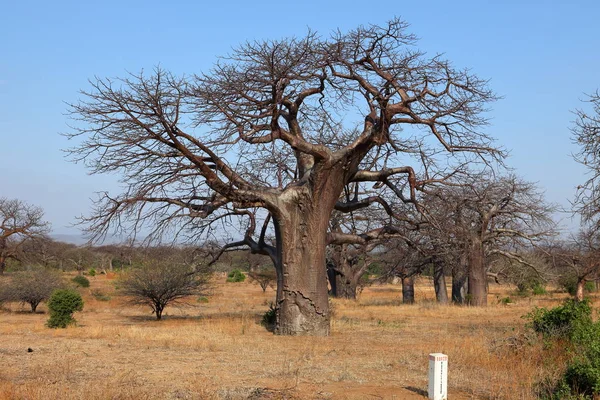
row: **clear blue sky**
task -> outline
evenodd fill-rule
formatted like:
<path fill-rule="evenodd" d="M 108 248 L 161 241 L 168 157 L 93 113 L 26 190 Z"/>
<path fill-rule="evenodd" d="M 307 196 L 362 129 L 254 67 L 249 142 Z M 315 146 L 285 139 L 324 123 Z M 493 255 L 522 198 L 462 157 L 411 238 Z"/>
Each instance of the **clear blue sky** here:
<path fill-rule="evenodd" d="M 77 229 L 69 227 L 77 215 L 88 214 L 94 191 L 118 190 L 115 177 L 88 176 L 82 166 L 66 162 L 60 149 L 70 145 L 59 133 L 67 130 L 66 103 L 78 100 L 78 90 L 87 88 L 87 78 L 123 76 L 127 71 L 138 72 L 158 64 L 177 73 L 195 73 L 209 68 L 218 55 L 223 55 L 241 41 L 302 35 L 310 28 L 326 36 L 334 29 L 348 30 L 361 24 L 384 23 L 396 14 L 411 24 L 411 31 L 421 38 L 419 48 L 432 54 L 441 52 L 458 67 L 467 67 L 480 76 L 491 80 L 490 86 L 504 98 L 493 105 L 492 125 L 487 129 L 502 145 L 511 150 L 510 165 L 527 180 L 539 182 L 549 200 L 566 205 L 573 198 L 574 188 L 585 179 L 584 170 L 572 161 L 569 127 L 573 117 L 569 111 L 581 106 L 582 94 L 600 88 L 600 2 L 592 0 L 554 1 L 404 1 L 253 1 L 106 1 L 98 2 L 5 0 L 0 5 L 0 196 L 18 198 L 43 207 L 55 233 L 74 233 Z"/>

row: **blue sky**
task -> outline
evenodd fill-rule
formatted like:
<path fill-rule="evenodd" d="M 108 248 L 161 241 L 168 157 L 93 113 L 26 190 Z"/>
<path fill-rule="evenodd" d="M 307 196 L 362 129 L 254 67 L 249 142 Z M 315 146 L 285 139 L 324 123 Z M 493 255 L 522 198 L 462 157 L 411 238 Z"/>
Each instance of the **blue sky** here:
<path fill-rule="evenodd" d="M 58 134 L 67 130 L 66 103 L 77 101 L 79 90 L 88 88 L 87 78 L 120 76 L 159 65 L 178 74 L 206 71 L 216 59 L 243 41 L 301 35 L 311 28 L 325 36 L 335 29 L 347 30 L 361 24 L 384 23 L 393 16 L 399 16 L 411 24 L 411 31 L 420 37 L 419 47 L 430 54 L 442 53 L 458 67 L 467 67 L 481 77 L 490 79 L 490 87 L 504 98 L 493 105 L 492 124 L 486 129 L 512 154 L 507 163 L 527 180 L 538 182 L 549 200 L 567 206 L 576 186 L 585 179 L 585 171 L 569 157 L 575 149 L 570 141 L 571 110 L 582 107 L 583 94 L 600 88 L 600 28 L 597 24 L 600 1 L 452 1 L 405 2 L 395 1 L 359 2 L 340 1 L 264 2 L 229 1 L 213 2 L 185 1 L 114 1 L 92 2 L 5 0 L 0 6 L 0 196 L 21 199 L 43 207 L 56 233 L 74 233 L 78 230 L 70 226 L 78 215 L 88 214 L 94 192 L 103 190 L 118 191 L 115 176 L 88 176 L 83 166 L 67 162 L 61 150 L 70 144 Z"/>

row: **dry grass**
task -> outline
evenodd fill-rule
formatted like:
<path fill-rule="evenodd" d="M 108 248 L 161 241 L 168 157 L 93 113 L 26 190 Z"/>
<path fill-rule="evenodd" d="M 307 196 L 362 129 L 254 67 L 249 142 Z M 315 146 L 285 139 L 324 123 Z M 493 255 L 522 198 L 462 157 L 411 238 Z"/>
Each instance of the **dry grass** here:
<path fill-rule="evenodd" d="M 507 306 L 498 304 L 498 300 L 506 295 L 509 289 L 492 285 L 488 308 L 438 306 L 433 301 L 433 292 L 424 281 L 416 289 L 417 305 L 400 305 L 400 287 L 388 285 L 366 288 L 358 301 L 333 301 L 332 337 L 275 337 L 258 323 L 275 293 L 269 288 L 265 294 L 258 286 L 248 283 L 227 284 L 220 278 L 209 302 L 181 308 L 167 308 L 164 321 L 154 321 L 147 310 L 127 306 L 114 292 L 111 279 L 99 276 L 91 279 L 91 288 L 82 290 L 86 302 L 84 312 L 77 314 L 78 326 L 54 331 L 44 326 L 48 314 L 27 314 L 16 304 L 0 312 L 0 399 L 422 399 L 427 387 L 427 354 L 442 351 L 450 356 L 449 388 L 452 399 L 534 399 L 532 387 L 543 377 L 556 372 L 561 360 L 543 353 L 540 345 L 525 345 L 520 338 L 524 322 L 520 317 L 536 305 L 554 305 L 562 299 L 561 295 L 526 298 Z M 111 301 L 101 301 L 92 296 L 93 289 L 112 296 Z"/>

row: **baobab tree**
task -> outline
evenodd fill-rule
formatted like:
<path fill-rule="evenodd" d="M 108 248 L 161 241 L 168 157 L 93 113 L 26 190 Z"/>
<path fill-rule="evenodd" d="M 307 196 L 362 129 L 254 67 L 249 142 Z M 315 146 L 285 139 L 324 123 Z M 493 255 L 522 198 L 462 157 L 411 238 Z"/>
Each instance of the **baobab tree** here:
<path fill-rule="evenodd" d="M 575 161 L 583 165 L 587 168 L 590 177 L 577 188 L 576 198 L 574 203 L 576 212 L 580 214 L 584 223 L 591 223 L 598 227 L 598 217 L 600 213 L 600 101 L 600 94 L 598 91 L 586 97 L 590 107 L 586 110 L 581 108 L 575 111 L 576 119 L 572 127 L 572 139 L 575 144 L 579 146 L 579 151 L 573 155 Z"/>
<path fill-rule="evenodd" d="M 574 295 L 575 300 L 580 301 L 584 300 L 584 289 L 587 282 L 597 281 L 600 277 L 600 235 L 595 226 L 583 226 L 580 231 L 569 240 L 561 243 L 557 243 L 550 251 L 554 265 L 560 275 L 564 277 L 573 277 L 576 283 Z"/>
<path fill-rule="evenodd" d="M 545 202 L 542 195 L 533 184 L 523 181 L 515 176 L 497 177 L 486 175 L 472 175 L 453 185 L 447 185 L 427 192 L 423 205 L 433 214 L 432 219 L 438 221 L 437 229 L 427 229 L 428 233 L 438 249 L 453 247 L 454 251 L 445 252 L 454 263 L 455 272 L 467 278 L 468 294 L 470 304 L 478 306 L 487 304 L 487 282 L 491 257 L 504 257 L 519 263 L 528 268 L 537 268 L 518 253 L 542 242 L 554 234 L 554 224 L 551 217 L 554 206 Z M 461 297 L 458 286 L 452 296 L 455 300 Z"/>
<path fill-rule="evenodd" d="M 8 259 L 18 259 L 21 248 L 28 240 L 44 237 L 50 231 L 50 224 L 43 220 L 43 209 L 26 203 L 17 199 L 0 198 L 0 275 L 4 274 L 6 267 L 6 263 Z"/>
<path fill-rule="evenodd" d="M 254 252 L 271 257 L 277 272 L 276 333 L 287 335 L 329 335 L 329 319 L 325 254 L 327 244 L 362 243 L 367 238 L 384 234 L 390 230 L 386 225 L 361 235 L 327 232 L 333 209 L 347 212 L 384 202 L 385 195 L 341 200 L 342 190 L 353 181 L 389 193 L 406 202 L 413 201 L 424 180 L 436 178 L 435 165 L 464 165 L 473 160 L 488 160 L 502 157 L 490 138 L 479 129 L 486 123 L 485 110 L 495 97 L 485 81 L 465 70 L 458 70 L 440 56 L 429 57 L 415 47 L 416 40 L 403 21 L 395 19 L 383 26 L 362 26 L 346 33 L 336 32 L 326 39 L 311 31 L 305 37 L 245 43 L 217 63 L 211 71 L 197 75 L 177 77 L 161 69 L 117 79 L 96 79 L 77 104 L 71 104 L 74 130 L 66 135 L 80 139 L 70 152 L 73 161 L 84 161 L 93 173 L 119 173 L 126 190 L 118 195 L 101 194 L 91 215 L 84 221 L 96 240 L 113 231 L 133 235 L 149 230 L 148 241 L 176 235 L 182 240 L 196 241 L 221 224 L 243 222 L 241 239 L 227 244 L 226 249 L 245 246 Z"/>

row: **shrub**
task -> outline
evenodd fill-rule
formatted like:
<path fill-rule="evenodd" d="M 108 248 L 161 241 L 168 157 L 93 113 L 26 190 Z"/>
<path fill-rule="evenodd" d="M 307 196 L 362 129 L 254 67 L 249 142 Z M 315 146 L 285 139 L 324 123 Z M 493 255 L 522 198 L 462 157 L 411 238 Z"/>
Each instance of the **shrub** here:
<path fill-rule="evenodd" d="M 162 314 L 166 306 L 180 302 L 186 297 L 204 295 L 209 286 L 208 281 L 209 276 L 208 272 L 195 270 L 185 263 L 155 263 L 134 269 L 122 277 L 117 289 L 123 294 L 130 297 L 130 303 L 137 305 L 150 306 L 158 321 L 162 318 Z"/>
<path fill-rule="evenodd" d="M 547 293 L 547 292 L 545 288 L 542 284 L 538 283 L 532 289 L 533 294 L 536 295 L 543 295 Z"/>
<path fill-rule="evenodd" d="M 589 301 L 586 300 L 579 302 L 572 299 L 568 299 L 560 306 L 551 309 L 541 308 L 536 308 L 524 318 L 531 320 L 529 325 L 535 332 L 540 333 L 547 337 L 563 337 L 571 339 L 578 329 L 583 329 L 592 324 L 592 310 Z"/>
<path fill-rule="evenodd" d="M 504 305 L 510 304 L 513 303 L 512 299 L 509 297 L 505 297 L 501 299 L 500 298 L 500 303 Z"/>
<path fill-rule="evenodd" d="M 88 271 L 88 275 L 92 276 L 93 278 L 97 273 L 97 271 L 93 268 L 92 268 Z"/>
<path fill-rule="evenodd" d="M 266 292 L 266 288 L 270 286 L 273 287 L 273 285 L 276 280 L 276 272 L 273 266 L 269 266 L 261 267 L 254 271 L 250 271 L 248 274 L 252 281 L 258 283 L 261 288 L 263 292 Z"/>
<path fill-rule="evenodd" d="M 245 281 L 246 277 L 244 273 L 239 269 L 236 268 L 231 271 L 227 276 L 227 282 L 232 282 L 234 283 L 241 282 Z"/>
<path fill-rule="evenodd" d="M 525 317 L 531 320 L 530 326 L 537 332 L 543 334 L 546 339 L 563 339 L 561 346 L 570 354 L 571 358 L 561 379 L 545 393 L 541 393 L 540 397 L 548 400 L 571 399 L 587 399 L 600 394 L 600 323 L 592 321 L 592 310 L 588 300 L 580 302 L 571 299 L 564 302 L 561 306 L 550 309 L 536 309 Z"/>
<path fill-rule="evenodd" d="M 269 330 L 273 330 L 276 324 L 277 309 L 276 308 L 272 302 L 269 305 L 269 309 L 265 312 L 260 323 L 264 326 Z"/>
<path fill-rule="evenodd" d="M 596 286 L 594 282 L 589 281 L 585 283 L 584 287 L 584 291 L 590 293 L 595 292 L 596 290 Z"/>
<path fill-rule="evenodd" d="M 90 286 L 90 282 L 85 276 L 81 275 L 78 275 L 73 278 L 72 277 L 72 282 L 73 282 L 78 286 L 85 288 L 87 288 Z"/>
<path fill-rule="evenodd" d="M 567 368 L 564 374 L 564 379 L 567 385 L 579 395 L 592 396 L 595 394 L 600 393 L 600 370 L 598 361 L 588 359 L 572 362 Z"/>
<path fill-rule="evenodd" d="M 577 278 L 572 276 L 562 279 L 559 283 L 571 296 L 575 296 L 577 288 Z M 593 292 L 596 290 L 594 282 L 589 281 L 584 284 L 584 292 L 589 293 Z"/>
<path fill-rule="evenodd" d="M 29 304 L 31 308 L 31 312 L 34 313 L 41 302 L 48 300 L 54 291 L 64 286 L 63 280 L 59 272 L 44 270 L 37 270 L 35 271 L 19 272 L 14 275 L 11 282 L 2 288 L 0 297 L 6 301 L 17 301 Z"/>
<path fill-rule="evenodd" d="M 92 296 L 97 300 L 100 301 L 110 301 L 111 299 L 111 297 L 100 290 L 99 289 L 95 289 L 91 291 Z"/>
<path fill-rule="evenodd" d="M 77 311 L 82 311 L 84 303 L 81 296 L 77 291 L 70 289 L 61 289 L 54 291 L 48 302 L 48 307 L 50 311 L 50 317 L 46 325 L 51 328 L 65 328 L 69 325 L 75 323 L 76 321 L 73 317 L 73 313 Z"/>

